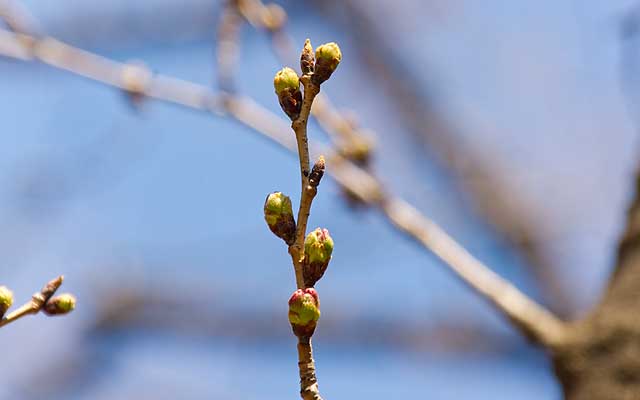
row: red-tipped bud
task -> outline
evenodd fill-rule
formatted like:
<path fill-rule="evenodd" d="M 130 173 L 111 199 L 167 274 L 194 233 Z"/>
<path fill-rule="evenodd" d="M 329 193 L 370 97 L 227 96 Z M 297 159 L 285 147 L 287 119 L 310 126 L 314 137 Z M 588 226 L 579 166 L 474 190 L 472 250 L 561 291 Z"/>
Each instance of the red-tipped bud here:
<path fill-rule="evenodd" d="M 304 244 L 304 249 L 305 253 L 303 267 L 303 275 L 306 287 L 313 287 L 318 280 L 323 276 L 329 264 L 334 246 L 334 243 L 327 229 L 318 228 L 306 236 Z"/>
<path fill-rule="evenodd" d="M 289 301 L 289 310 L 288 317 L 295 335 L 299 337 L 311 337 L 315 330 L 320 314 L 320 307 L 318 294 L 315 289 L 311 288 L 299 289 L 294 292 Z"/>

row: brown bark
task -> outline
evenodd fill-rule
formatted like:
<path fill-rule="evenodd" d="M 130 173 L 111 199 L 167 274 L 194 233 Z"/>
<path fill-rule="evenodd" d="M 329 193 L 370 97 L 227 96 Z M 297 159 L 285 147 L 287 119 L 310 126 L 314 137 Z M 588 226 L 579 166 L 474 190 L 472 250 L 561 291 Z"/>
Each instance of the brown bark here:
<path fill-rule="evenodd" d="M 619 247 L 617 265 L 610 282 L 601 302 L 588 317 L 570 326 L 568 340 L 553 352 L 554 366 L 568 400 L 611 400 L 640 399 L 640 318 L 637 313 L 640 308 L 640 172 L 636 178 L 636 193 L 628 213 L 627 226 Z"/>

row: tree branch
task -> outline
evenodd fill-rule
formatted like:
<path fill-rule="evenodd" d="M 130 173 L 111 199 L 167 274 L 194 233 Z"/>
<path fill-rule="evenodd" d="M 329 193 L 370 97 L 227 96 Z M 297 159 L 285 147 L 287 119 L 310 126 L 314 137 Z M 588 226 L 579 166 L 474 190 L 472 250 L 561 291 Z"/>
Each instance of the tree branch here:
<path fill-rule="evenodd" d="M 437 225 L 420 214 L 418 210 L 402 200 L 389 198 L 382 203 L 382 210 L 393 225 L 432 252 L 451 268 L 454 273 L 471 286 L 500 311 L 505 314 L 515 327 L 532 340 L 550 349 L 556 348 L 564 342 L 566 334 L 566 329 L 563 323 L 548 311 L 533 301 L 508 282 L 504 280 L 477 260 L 449 236 Z"/>
<path fill-rule="evenodd" d="M 328 171 L 340 185 L 347 189 L 365 203 L 382 209 L 387 217 L 396 227 L 416 240 L 427 249 L 435 252 L 456 275 L 490 302 L 501 313 L 513 322 L 514 326 L 530 337 L 533 341 L 546 347 L 553 347 L 557 341 L 562 339 L 563 323 L 469 254 L 440 228 L 404 201 L 384 194 L 381 184 L 375 177 L 334 152 L 326 152 Z M 225 111 L 233 118 L 289 150 L 294 150 L 295 144 L 287 133 L 289 128 L 283 120 L 249 99 L 234 95 L 224 102 L 206 87 L 182 80 L 162 75 L 140 74 L 145 81 L 140 83 L 137 90 L 145 96 L 217 115 Z M 8 57 L 29 61 L 36 61 L 130 92 L 135 85 L 123 79 L 123 72 L 130 68 L 141 68 L 119 63 L 71 46 L 50 37 L 37 38 L 0 29 L 0 53 Z M 25 48 L 21 43 L 30 43 Z"/>
<path fill-rule="evenodd" d="M 295 133 L 298 151 L 300 165 L 301 183 L 301 193 L 300 202 L 296 224 L 295 242 L 289 248 L 295 270 L 297 289 L 305 289 L 303 274 L 304 240 L 305 238 L 308 218 L 310 214 L 312 202 L 316 194 L 317 189 L 309 184 L 310 162 L 307 128 L 308 119 L 314 99 L 320 90 L 320 87 L 312 82 L 309 75 L 303 75 L 301 81 L 304 86 L 304 96 L 301 111 L 298 117 L 293 121 L 291 126 Z"/>
<path fill-rule="evenodd" d="M 35 293 L 29 301 L 14 311 L 10 313 L 0 320 L 0 327 L 10 324 L 25 316 L 29 315 L 36 314 L 42 310 L 47 302 L 55 293 L 61 285 L 63 281 L 63 276 L 59 276 L 46 284 L 39 292 Z"/>
<path fill-rule="evenodd" d="M 318 385 L 315 370 L 315 363 L 313 357 L 313 351 L 310 337 L 299 337 L 298 346 L 297 344 L 299 362 L 298 362 L 300 374 L 301 396 L 303 400 L 323 400 L 319 393 Z"/>

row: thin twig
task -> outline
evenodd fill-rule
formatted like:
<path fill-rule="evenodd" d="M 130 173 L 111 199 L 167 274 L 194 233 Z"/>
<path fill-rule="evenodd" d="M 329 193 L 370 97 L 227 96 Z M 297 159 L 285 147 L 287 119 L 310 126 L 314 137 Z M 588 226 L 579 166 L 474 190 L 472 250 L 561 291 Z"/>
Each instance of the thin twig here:
<path fill-rule="evenodd" d="M 553 347 L 563 336 L 563 323 L 550 313 L 493 272 L 489 268 L 473 257 L 436 225 L 402 200 L 384 195 L 380 182 L 367 172 L 335 153 L 326 152 L 328 171 L 340 185 L 347 189 L 365 203 L 383 208 L 387 217 L 401 230 L 417 240 L 427 249 L 434 251 L 456 275 L 494 305 L 496 309 L 512 321 L 514 326 L 526 334 L 535 342 L 547 347 Z M 226 111 L 235 119 L 289 150 L 295 145 L 286 133 L 289 128 L 283 120 L 249 99 L 234 96 L 224 103 L 206 87 L 171 77 L 159 75 L 148 75 L 145 84 L 141 86 L 145 96 L 218 115 L 222 111 Z M 38 60 L 45 64 L 83 76 L 127 91 L 130 86 L 123 83 L 122 72 L 128 66 L 76 48 L 49 37 L 39 39 L 26 35 L 18 35 L 0 29 L 0 53 L 13 58 L 33 61 Z M 12 51 L 4 52 L 6 48 L 13 49 L 22 42 L 18 38 L 27 39 L 31 44 L 19 58 Z M 439 233 L 435 236 L 429 236 L 434 230 Z M 416 217 L 407 220 L 406 216 Z"/>
<path fill-rule="evenodd" d="M 0 320 L 0 327 L 7 325 L 25 316 L 29 315 L 36 314 L 42 310 L 47 302 L 55 293 L 61 285 L 63 281 L 63 276 L 59 276 L 46 284 L 39 292 L 35 293 L 29 301 L 14 311 L 10 313 Z"/>
<path fill-rule="evenodd" d="M 314 99 L 319 92 L 320 87 L 311 82 L 310 75 L 303 75 L 300 79 L 304 87 L 304 94 L 302 107 L 299 116 L 293 121 L 291 126 L 295 133 L 300 164 L 301 186 L 301 193 L 300 202 L 296 224 L 296 230 L 295 241 L 289 248 L 295 270 L 297 289 L 305 289 L 303 274 L 304 240 L 305 239 L 307 223 L 313 199 L 316 195 L 317 189 L 309 184 L 310 162 L 307 128 L 308 119 Z"/>
<path fill-rule="evenodd" d="M 298 348 L 299 367 L 301 383 L 301 397 L 305 400 L 323 400 L 319 393 L 318 385 L 315 370 L 315 363 L 313 357 L 311 338 L 307 337 L 299 337 L 297 348 Z"/>

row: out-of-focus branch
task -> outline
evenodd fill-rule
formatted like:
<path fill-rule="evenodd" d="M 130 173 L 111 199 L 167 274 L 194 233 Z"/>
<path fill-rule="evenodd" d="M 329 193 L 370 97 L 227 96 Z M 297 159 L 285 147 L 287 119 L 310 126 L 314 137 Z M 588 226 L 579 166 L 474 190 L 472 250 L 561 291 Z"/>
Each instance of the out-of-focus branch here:
<path fill-rule="evenodd" d="M 27 9 L 20 4 L 10 0 L 0 0 L 0 20 L 4 22 L 13 32 L 20 33 L 26 33 L 38 36 L 40 29 L 37 22 Z"/>
<path fill-rule="evenodd" d="M 235 0 L 225 2 L 221 11 L 221 15 L 216 38 L 216 48 L 217 82 L 221 91 L 231 93 L 235 93 L 234 76 L 234 69 L 237 63 L 239 54 L 239 33 L 241 26 L 242 19 L 235 5 Z"/>
<path fill-rule="evenodd" d="M 527 260 L 532 274 L 545 301 L 553 306 L 553 310 L 565 316 L 571 315 L 573 308 L 570 292 L 565 291 L 555 273 L 553 266 L 540 247 L 540 238 L 535 235 L 533 218 L 521 205 L 526 203 L 518 200 L 519 194 L 510 188 L 501 177 L 497 168 L 491 167 L 490 161 L 460 140 L 456 140 L 455 129 L 433 105 L 433 96 L 428 87 L 417 85 L 415 72 L 407 68 L 393 42 L 384 30 L 384 26 L 376 23 L 369 13 L 366 1 L 348 0 L 330 1 L 315 1 L 318 6 L 344 23 L 356 38 L 354 42 L 375 77 L 377 83 L 387 96 L 392 98 L 391 104 L 397 105 L 395 109 L 401 117 L 400 121 L 425 144 L 430 157 L 452 173 L 462 189 L 471 194 L 473 203 L 488 222 L 501 233 Z M 421 74 L 428 76 L 429 72 L 420 67 Z M 369 47 L 368 43 L 377 43 Z"/>
<path fill-rule="evenodd" d="M 546 347 L 552 347 L 562 339 L 563 323 L 465 251 L 451 238 L 431 221 L 401 200 L 385 194 L 379 181 L 371 175 L 336 153 L 323 151 L 327 159 L 328 171 L 340 185 L 346 188 L 366 204 L 380 208 L 398 228 L 416 239 L 428 250 L 433 250 L 455 274 L 489 301 L 519 329 L 534 341 Z M 16 43 L 29 43 L 23 50 L 23 57 L 15 57 L 14 52 L 0 53 L 7 56 L 28 61 L 37 61 L 141 96 L 152 98 L 215 114 L 226 112 L 233 118 L 289 150 L 296 148 L 289 132 L 288 124 L 254 102 L 243 97 L 235 96 L 222 104 L 219 97 L 203 86 L 163 75 L 153 75 L 145 68 L 119 63 L 69 45 L 50 37 L 37 38 L 0 29 L 0 52 L 6 48 L 15 48 Z M 416 217 L 407 220 L 406 216 Z"/>

